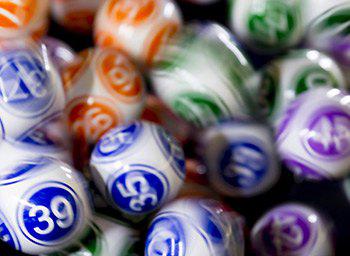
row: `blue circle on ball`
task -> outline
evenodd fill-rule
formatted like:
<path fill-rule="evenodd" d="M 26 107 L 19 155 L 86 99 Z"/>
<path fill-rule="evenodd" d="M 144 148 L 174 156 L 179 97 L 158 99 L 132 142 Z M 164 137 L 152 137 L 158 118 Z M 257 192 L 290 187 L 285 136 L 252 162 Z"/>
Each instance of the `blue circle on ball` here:
<path fill-rule="evenodd" d="M 184 256 L 186 252 L 186 239 L 184 231 L 180 220 L 174 216 L 164 214 L 156 218 L 149 229 L 146 243 L 145 254 L 147 256 Z"/>
<path fill-rule="evenodd" d="M 135 214 L 143 214 L 154 210 L 159 207 L 168 191 L 167 192 L 169 185 L 165 176 L 157 170 L 151 167 L 143 165 L 133 165 L 131 170 L 114 176 L 115 177 L 112 181 L 110 187 L 110 191 L 113 201 L 118 208 L 128 213 Z"/>
<path fill-rule="evenodd" d="M 93 161 L 106 161 L 113 159 L 117 156 L 125 151 L 134 144 L 138 137 L 142 129 L 142 124 L 138 122 L 127 126 L 119 126 L 115 128 L 110 131 L 104 136 L 102 138 L 97 144 L 94 150 L 92 155 L 93 157 Z"/>
<path fill-rule="evenodd" d="M 16 116 L 25 117 L 35 117 L 40 115 L 46 111 L 52 105 L 55 92 L 52 87 L 48 74 L 43 63 L 31 50 L 23 50 L 9 51 L 0 54 L 0 98 L 2 102 L 1 104 L 5 110 Z"/>
<path fill-rule="evenodd" d="M 41 245 L 53 245 L 60 244 L 70 234 L 74 231 L 80 217 L 77 198 L 73 190 L 68 186 L 62 183 L 56 182 L 46 183 L 41 184 L 40 188 L 27 198 L 27 202 L 19 212 L 20 228 L 25 236 L 34 243 Z"/>
<path fill-rule="evenodd" d="M 183 150 L 174 137 L 165 131 L 162 127 L 156 126 L 154 130 L 156 134 L 155 135 L 156 140 L 158 145 L 161 149 L 164 156 L 170 163 L 173 167 L 180 179 L 184 179 L 186 173 L 185 168 L 185 163 Z"/>
<path fill-rule="evenodd" d="M 242 141 L 238 141 L 230 144 L 228 146 L 224 151 L 223 155 L 219 163 L 220 168 L 219 172 L 223 180 L 228 184 L 233 187 L 243 189 L 248 189 L 253 187 L 259 184 L 262 180 L 268 171 L 268 157 L 264 150 L 259 146 L 250 142 Z"/>
<path fill-rule="evenodd" d="M 6 243 L 11 247 L 15 249 L 20 250 L 20 245 L 18 239 L 15 234 L 15 233 L 5 217 L 1 211 L 0 214 L 0 240 L 1 240 Z"/>

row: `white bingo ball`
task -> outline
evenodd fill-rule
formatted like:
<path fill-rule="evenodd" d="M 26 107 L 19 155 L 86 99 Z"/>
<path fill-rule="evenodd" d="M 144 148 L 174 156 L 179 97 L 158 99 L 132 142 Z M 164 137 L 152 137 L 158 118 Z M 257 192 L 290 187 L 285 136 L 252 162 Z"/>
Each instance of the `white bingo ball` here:
<path fill-rule="evenodd" d="M 230 0 L 230 5 L 229 10 L 231 27 L 239 38 L 253 49 L 263 53 L 271 53 L 278 52 L 286 48 L 293 46 L 299 42 L 302 38 L 305 28 L 302 18 L 303 3 L 308 1 L 292 0 Z"/>
<path fill-rule="evenodd" d="M 85 182 L 77 171 L 57 160 L 49 158 L 39 158 L 31 160 L 23 160 L 8 168 L 8 172 L 1 175 L 0 180 L 0 217 L 2 225 L 1 238 L 12 247 L 20 251 L 30 254 L 37 254 L 54 252 L 67 246 L 81 236 L 85 231 L 91 217 L 91 212 L 89 199 Z"/>
<path fill-rule="evenodd" d="M 97 144 L 92 154 L 91 161 L 92 175 L 97 186 L 109 201 L 112 206 L 131 216 L 142 216 L 157 209 L 165 202 L 175 197 L 183 183 L 185 175 L 184 156 L 183 151 L 174 138 L 167 133 L 162 127 L 148 122 L 136 122 L 129 125 L 119 126 L 105 134 Z"/>
<path fill-rule="evenodd" d="M 62 113 L 64 108 L 65 100 L 61 79 L 57 71 L 53 66 L 48 56 L 44 53 L 32 42 L 28 40 L 17 41 L 1 41 L 0 48 L 0 120 L 2 133 L 2 137 L 11 140 L 22 140 L 26 135 L 44 123 Z"/>
<path fill-rule="evenodd" d="M 271 188 L 278 180 L 280 173 L 280 168 L 278 158 L 274 146 L 273 133 L 267 126 L 249 121 L 227 121 L 211 128 L 205 132 L 201 142 L 203 147 L 204 158 L 209 170 L 209 181 L 216 191 L 228 196 L 239 197 L 247 197 L 256 195 L 264 192 Z"/>
<path fill-rule="evenodd" d="M 5 141 L 0 144 L 0 152 L 2 152 L 0 155 L 0 171 L 5 169 L 10 165 L 11 165 L 25 159 L 32 159 L 41 156 L 49 157 L 60 160 L 65 163 L 69 164 L 73 164 L 71 153 L 68 148 L 64 147 L 64 145 L 57 144 L 44 134 L 40 131 L 36 131 L 25 139 L 27 140 L 23 142 L 9 142 Z"/>
<path fill-rule="evenodd" d="M 99 48 L 84 50 L 74 62 L 65 69 L 63 77 L 67 97 L 66 116 L 71 133 L 75 137 L 79 137 L 87 143 L 96 143 L 103 134 L 114 126 L 130 122 L 138 118 L 142 111 L 145 99 L 145 91 L 143 79 L 137 68 L 129 59 L 125 54 L 118 50 L 110 48 Z"/>
<path fill-rule="evenodd" d="M 190 199 L 179 199 L 165 207 L 156 215 L 149 228 L 146 240 L 145 256 L 164 255 L 201 256 L 225 255 L 244 256 L 243 219 L 233 211 L 226 207 L 218 201 L 214 200 L 198 198 Z"/>
<path fill-rule="evenodd" d="M 276 125 L 286 108 L 298 95 L 315 88 L 321 87 L 346 89 L 346 81 L 341 69 L 335 61 L 323 53 L 316 50 L 302 49 L 292 51 L 288 54 L 270 63 L 261 73 L 261 81 L 258 92 L 261 109 L 268 118 L 272 125 Z"/>
<path fill-rule="evenodd" d="M 278 125 L 276 136 L 278 151 L 286 166 L 298 176 L 309 179 L 315 180 L 341 178 L 349 174 L 350 154 L 350 95 L 343 93 L 338 89 L 318 88 L 304 94 L 300 96 L 292 102 L 284 113 Z"/>
<path fill-rule="evenodd" d="M 165 48 L 163 56 L 157 65 L 152 69 L 151 78 L 154 89 L 159 97 L 177 114 L 185 120 L 199 127 L 205 127 L 226 118 L 234 116 L 247 118 L 254 113 L 254 88 L 251 87 L 250 80 L 254 74 L 254 70 L 242 51 L 234 40 L 232 36 L 226 29 L 216 23 L 198 24 L 198 23 L 187 26 L 178 37 L 174 40 Z"/>
<path fill-rule="evenodd" d="M 150 65 L 157 60 L 162 48 L 177 31 L 181 28 L 182 20 L 179 9 L 175 3 L 171 0 L 108 0 L 99 10 L 96 18 L 95 27 L 95 40 L 98 46 L 113 46 L 121 49 L 141 64 Z"/>
<path fill-rule="evenodd" d="M 348 0 L 321 0 L 323 1 L 315 0 L 308 0 L 302 2 L 303 6 L 303 18 L 304 22 L 307 26 L 316 19 L 328 11 L 335 7 L 345 3 L 348 3 Z"/>

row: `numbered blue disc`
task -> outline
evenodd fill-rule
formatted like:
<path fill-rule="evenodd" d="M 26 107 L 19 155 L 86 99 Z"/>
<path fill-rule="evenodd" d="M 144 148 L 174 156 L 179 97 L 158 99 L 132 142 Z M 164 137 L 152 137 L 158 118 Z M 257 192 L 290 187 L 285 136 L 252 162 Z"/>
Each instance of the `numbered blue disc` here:
<path fill-rule="evenodd" d="M 254 187 L 260 183 L 264 178 L 268 171 L 269 165 L 269 161 L 268 156 L 263 149 L 259 146 L 257 144 L 245 141 L 238 141 L 230 144 L 225 150 L 221 159 L 219 163 L 220 168 L 219 172 L 221 176 L 225 183 L 235 188 L 242 189 L 249 189 Z"/>
<path fill-rule="evenodd" d="M 1 240 L 6 243 L 10 246 L 15 249 L 20 250 L 20 245 L 15 233 L 5 217 L 1 211 L 0 214 L 0 240 Z"/>
<path fill-rule="evenodd" d="M 55 91 L 52 85 L 48 74 L 42 61 L 41 61 L 31 50 L 20 50 L 4 52 L 0 56 L 0 98 L 1 106 L 7 111 L 16 116 L 25 117 L 36 117 L 47 111 L 53 103 L 55 95 Z"/>
<path fill-rule="evenodd" d="M 117 156 L 125 151 L 134 144 L 142 130 L 142 124 L 138 122 L 127 126 L 119 126 L 116 128 L 111 130 L 105 135 L 102 138 L 97 144 L 92 154 L 92 162 L 104 162 L 113 161 Z"/>
<path fill-rule="evenodd" d="M 109 178 L 109 190 L 114 204 L 121 210 L 131 214 L 142 214 L 147 213 L 157 208 L 161 204 L 168 193 L 169 184 L 167 178 L 159 171 L 152 167 L 143 165 L 130 165 L 126 172 L 118 171 Z"/>
<path fill-rule="evenodd" d="M 20 206 L 18 210 L 18 219 L 21 230 L 26 237 L 34 243 L 48 246 L 57 245 L 65 242 L 71 233 L 74 232 L 81 217 L 80 214 L 80 204 L 74 191 L 68 186 L 62 183 L 56 182 L 46 182 L 29 190 L 25 195 L 25 203 Z"/>
<path fill-rule="evenodd" d="M 162 127 L 158 126 L 154 126 L 152 130 L 153 133 L 158 145 L 162 151 L 163 154 L 166 159 L 170 162 L 177 174 L 181 179 L 184 179 L 185 175 L 185 163 L 183 150 L 174 137 L 167 133 Z"/>
<path fill-rule="evenodd" d="M 174 216 L 163 214 L 156 218 L 149 229 L 147 238 L 146 242 L 145 255 L 148 256 L 184 256 L 186 253 L 186 239 L 182 224 L 180 220 Z"/>

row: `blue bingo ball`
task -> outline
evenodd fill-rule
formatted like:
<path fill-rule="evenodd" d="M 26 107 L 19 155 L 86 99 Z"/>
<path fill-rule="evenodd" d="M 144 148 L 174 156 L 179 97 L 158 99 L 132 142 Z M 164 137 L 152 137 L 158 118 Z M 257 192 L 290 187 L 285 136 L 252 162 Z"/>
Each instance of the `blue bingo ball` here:
<path fill-rule="evenodd" d="M 3 227 L 0 232 L 0 238 L 14 248 L 25 253 L 32 254 L 38 254 L 54 252 L 67 246 L 83 235 L 91 216 L 91 211 L 87 192 L 84 181 L 78 173 L 69 166 L 60 161 L 49 158 L 39 158 L 32 160 L 23 160 L 8 167 L 0 177 L 0 199 L 2 203 L 0 206 L 0 222 Z"/>
<path fill-rule="evenodd" d="M 242 225 L 242 218 L 224 206 L 219 201 L 197 198 L 198 199 L 181 199 L 172 203 L 161 210 L 152 222 L 149 228 L 146 241 L 145 256 L 161 256 L 165 255 L 178 256 L 209 256 L 216 255 L 227 256 L 231 255 L 240 256 L 244 256 L 244 243 Z"/>
<path fill-rule="evenodd" d="M 142 216 L 155 210 L 165 202 L 176 196 L 178 191 L 183 183 L 185 175 L 185 166 L 183 150 L 173 137 L 166 132 L 161 126 L 147 122 L 136 122 L 129 125 L 118 126 L 105 134 L 97 144 L 92 154 L 91 163 L 92 175 L 97 186 L 100 190 L 114 207 L 131 216 Z"/>
<path fill-rule="evenodd" d="M 60 77 L 57 71 L 53 66 L 47 55 L 40 51 L 39 47 L 30 41 L 23 40 L 21 41 L 6 41 L 1 43 L 0 50 L 0 109 L 1 137 L 11 140 L 16 140 L 29 131 L 34 129 L 43 122 L 62 112 L 65 102 L 63 89 Z"/>
<path fill-rule="evenodd" d="M 222 194 L 234 197 L 250 197 L 264 192 L 272 187 L 277 181 L 280 174 L 280 170 L 277 155 L 275 151 L 272 131 L 264 125 L 251 121 L 227 121 L 205 130 L 203 141 L 204 158 L 209 171 L 209 180 L 214 189 Z"/>

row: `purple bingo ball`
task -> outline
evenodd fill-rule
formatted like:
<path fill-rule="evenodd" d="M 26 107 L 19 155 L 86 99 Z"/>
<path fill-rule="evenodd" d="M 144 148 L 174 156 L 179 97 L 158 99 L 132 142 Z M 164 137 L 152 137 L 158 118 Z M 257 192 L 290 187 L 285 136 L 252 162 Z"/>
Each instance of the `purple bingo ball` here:
<path fill-rule="evenodd" d="M 282 160 L 287 166 L 292 171 L 298 176 L 308 179 L 316 180 L 340 178 L 345 177 L 350 170 L 350 95 L 336 89 L 317 88 L 300 96 L 292 102 L 284 113 L 278 125 L 276 137 L 278 150 Z"/>
<path fill-rule="evenodd" d="M 328 222 L 315 210 L 305 205 L 294 203 L 290 203 L 274 208 L 261 217 L 254 226 L 251 233 L 251 238 L 252 246 L 257 255 L 268 256 L 316 256 L 325 255 L 330 256 L 334 254 L 334 248 L 331 236 L 331 228 Z"/>

